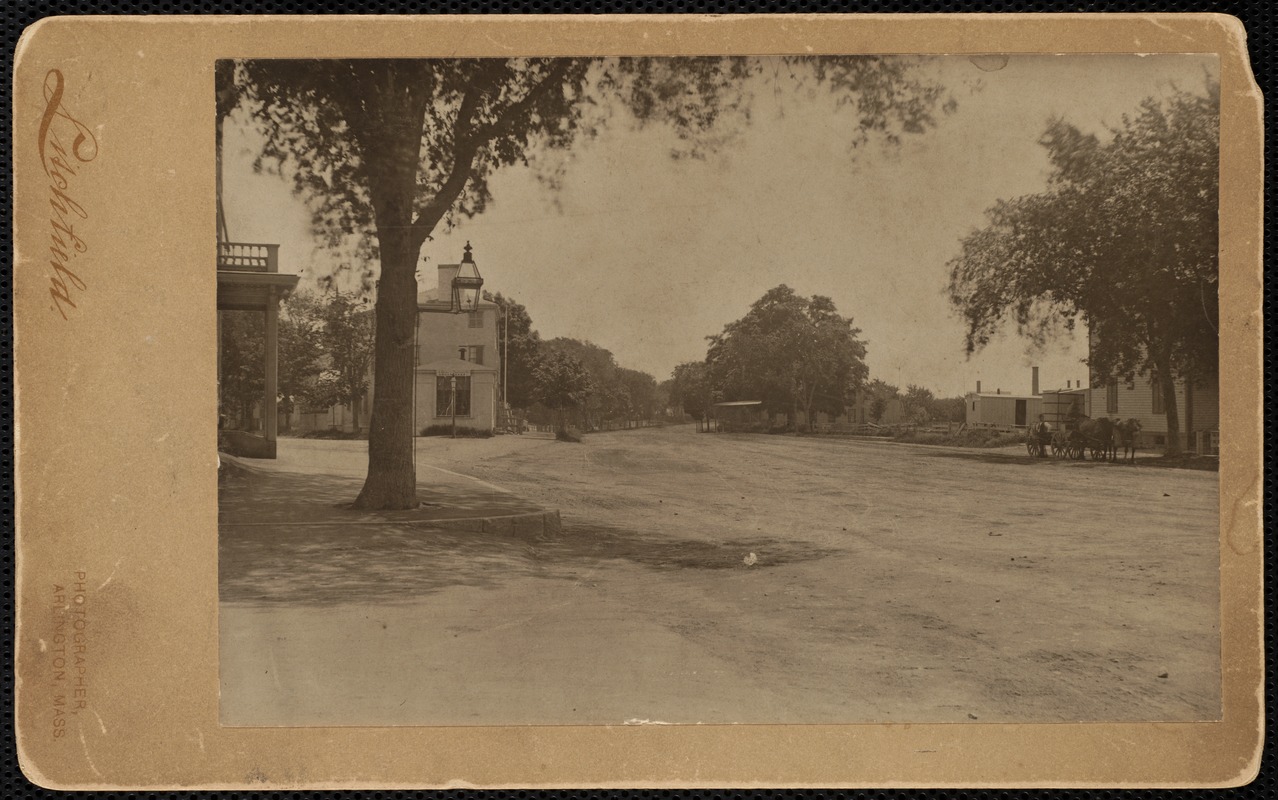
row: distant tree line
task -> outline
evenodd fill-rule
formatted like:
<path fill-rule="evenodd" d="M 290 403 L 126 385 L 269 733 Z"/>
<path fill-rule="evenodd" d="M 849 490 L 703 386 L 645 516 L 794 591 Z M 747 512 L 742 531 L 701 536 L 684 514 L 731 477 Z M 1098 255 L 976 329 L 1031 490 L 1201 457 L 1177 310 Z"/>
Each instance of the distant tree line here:
<path fill-rule="evenodd" d="M 553 424 L 561 432 L 571 427 L 586 431 L 614 427 L 622 427 L 658 419 L 663 415 L 666 403 L 655 378 L 649 374 L 620 366 L 610 351 L 593 343 L 565 337 L 542 340 L 526 307 L 511 298 L 498 293 L 484 295 L 502 308 L 504 329 L 499 331 L 499 352 L 504 365 L 507 403 L 534 424 Z"/>

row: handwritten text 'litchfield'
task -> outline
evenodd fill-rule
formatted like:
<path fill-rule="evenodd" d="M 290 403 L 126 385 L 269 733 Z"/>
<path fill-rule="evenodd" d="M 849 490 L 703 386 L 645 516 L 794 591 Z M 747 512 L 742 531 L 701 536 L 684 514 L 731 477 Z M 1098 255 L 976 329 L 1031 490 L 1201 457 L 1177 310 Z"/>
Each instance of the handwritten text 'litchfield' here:
<path fill-rule="evenodd" d="M 49 179 L 50 221 L 50 294 L 54 304 L 53 308 L 66 320 L 68 308 L 77 308 L 71 291 L 84 292 L 86 283 L 70 266 L 79 255 L 87 251 L 88 246 L 75 229 L 77 222 L 89 219 L 87 211 L 72 195 L 72 179 L 76 177 L 78 165 L 93 161 L 98 156 L 98 143 L 90 129 L 68 112 L 63 102 L 65 84 L 62 72 L 52 68 L 45 76 L 43 87 L 45 106 L 40 125 L 38 148 L 42 168 Z M 70 159 L 63 138 L 70 137 Z"/>

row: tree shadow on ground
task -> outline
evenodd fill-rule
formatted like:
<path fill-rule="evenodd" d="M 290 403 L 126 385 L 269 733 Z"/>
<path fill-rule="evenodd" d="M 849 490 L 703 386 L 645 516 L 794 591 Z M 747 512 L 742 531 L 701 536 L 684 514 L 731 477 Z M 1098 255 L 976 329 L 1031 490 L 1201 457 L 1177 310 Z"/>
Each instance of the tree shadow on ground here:
<path fill-rule="evenodd" d="M 703 570 L 758 569 L 817 559 L 837 551 L 763 536 L 714 542 L 680 539 L 657 533 L 570 523 L 559 533 L 539 536 L 466 532 L 401 525 L 358 525 L 226 526 L 221 529 L 219 545 L 219 584 L 221 601 L 230 603 L 323 605 L 345 603 L 408 603 L 450 587 L 496 588 L 509 580 L 529 577 L 576 581 L 610 562 L 627 562 L 655 570 Z M 754 552 L 754 566 L 745 563 Z"/>
<path fill-rule="evenodd" d="M 219 524 L 308 523 L 332 523 L 407 522 L 435 518 L 490 517 L 539 512 L 539 507 L 517 496 L 487 487 L 480 483 L 459 481 L 436 487 L 427 482 L 417 487 L 421 508 L 403 511 L 359 511 L 350 507 L 363 485 L 363 477 L 283 472 L 258 472 L 242 470 L 228 470 L 219 481 Z"/>

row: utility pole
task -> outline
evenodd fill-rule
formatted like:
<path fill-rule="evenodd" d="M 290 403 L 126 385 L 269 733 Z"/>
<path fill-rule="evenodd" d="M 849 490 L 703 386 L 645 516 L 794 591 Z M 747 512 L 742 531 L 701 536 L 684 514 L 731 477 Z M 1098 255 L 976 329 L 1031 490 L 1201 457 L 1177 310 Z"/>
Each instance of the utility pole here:
<path fill-rule="evenodd" d="M 508 410 L 508 390 L 507 386 L 508 374 L 508 362 L 509 358 L 508 347 L 508 308 L 504 303 L 501 307 L 503 323 L 502 376 L 502 396 L 503 408 Z"/>

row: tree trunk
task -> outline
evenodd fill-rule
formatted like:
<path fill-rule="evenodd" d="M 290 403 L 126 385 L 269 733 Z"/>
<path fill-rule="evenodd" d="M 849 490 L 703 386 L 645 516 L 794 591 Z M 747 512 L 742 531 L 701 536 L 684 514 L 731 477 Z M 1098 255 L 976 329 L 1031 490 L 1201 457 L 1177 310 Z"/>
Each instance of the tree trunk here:
<path fill-rule="evenodd" d="M 353 421 L 353 432 L 357 434 L 361 431 L 361 425 L 360 421 L 361 413 L 361 405 L 362 397 L 359 395 L 354 395 L 351 402 Z"/>
<path fill-rule="evenodd" d="M 1188 374 L 1184 377 L 1185 395 L 1185 423 L 1188 449 L 1193 453 L 1197 453 L 1197 443 L 1194 437 L 1195 433 L 1194 422 L 1194 380 L 1192 375 Z"/>
<path fill-rule="evenodd" d="M 1175 392 L 1175 382 L 1170 363 L 1170 356 L 1162 355 L 1156 359 L 1156 367 L 1162 392 L 1167 429 L 1165 449 L 1165 456 L 1179 456 L 1183 451 L 1179 421 L 1179 415 Z"/>
<path fill-rule="evenodd" d="M 366 481 L 354 505 L 360 509 L 409 509 L 417 507 L 413 424 L 414 336 L 417 323 L 417 290 L 415 270 L 421 244 L 412 231 L 413 203 L 421 137 L 421 116 L 404 112 L 374 135 L 377 141 L 361 148 L 368 162 L 370 198 L 375 212 L 381 268 L 375 307 L 374 389 L 369 429 L 369 465 Z"/>
<path fill-rule="evenodd" d="M 418 252 L 407 247 L 407 237 L 397 232 L 387 235 L 379 230 L 382 268 L 376 303 L 376 343 L 374 359 L 374 390 L 369 429 L 369 463 L 366 481 L 355 503 L 358 509 L 408 509 L 417 507 L 413 438 L 412 382 L 414 377 L 413 337 L 416 320 L 416 288 L 414 272 Z"/>

